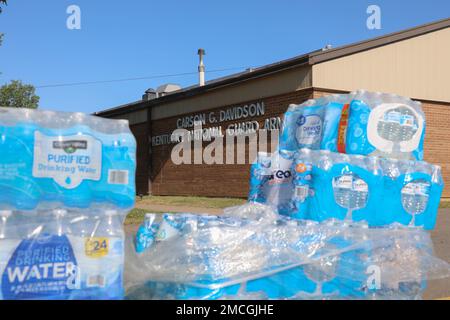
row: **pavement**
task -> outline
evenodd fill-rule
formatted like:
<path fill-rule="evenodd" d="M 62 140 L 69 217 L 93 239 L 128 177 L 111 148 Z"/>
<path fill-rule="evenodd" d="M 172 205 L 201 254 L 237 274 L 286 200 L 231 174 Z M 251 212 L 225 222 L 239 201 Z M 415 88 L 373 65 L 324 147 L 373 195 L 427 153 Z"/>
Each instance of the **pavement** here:
<path fill-rule="evenodd" d="M 450 263 L 450 208 L 441 208 L 438 213 L 438 217 L 435 229 L 431 233 L 432 240 L 433 240 L 435 255 L 440 258 Z M 432 280 L 428 282 L 427 290 L 425 291 L 424 298 L 425 299 L 450 298 L 450 278 L 445 278 L 447 279 Z"/>
<path fill-rule="evenodd" d="M 438 257 L 450 263 L 450 208 L 440 208 L 438 214 L 438 218 L 435 229 L 430 233 L 433 241 L 435 254 Z M 215 209 L 181 206 L 149 205 L 138 206 L 150 212 L 188 212 L 202 214 L 206 213 L 213 214 L 220 214 L 224 211 L 221 209 Z M 441 299 L 446 298 L 450 299 L 450 278 L 443 279 L 431 280 L 427 283 L 427 288 L 423 297 L 425 299 Z M 137 231 L 138 225 L 127 225 L 125 228 L 127 234 L 133 234 Z"/>

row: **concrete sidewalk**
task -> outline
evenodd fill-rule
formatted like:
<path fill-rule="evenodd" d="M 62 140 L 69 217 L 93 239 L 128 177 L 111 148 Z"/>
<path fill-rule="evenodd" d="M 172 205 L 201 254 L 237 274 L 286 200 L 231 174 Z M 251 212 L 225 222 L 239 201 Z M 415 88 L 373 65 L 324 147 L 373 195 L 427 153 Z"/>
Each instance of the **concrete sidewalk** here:
<path fill-rule="evenodd" d="M 431 234 L 434 246 L 435 254 L 438 257 L 450 263 L 450 208 L 443 208 L 439 209 L 438 216 L 438 220 L 436 224 L 435 230 L 432 231 Z M 439 298 L 450 297 L 450 278 L 445 278 L 447 279 L 442 279 L 429 281 L 424 297 L 426 299 L 434 299 Z"/>

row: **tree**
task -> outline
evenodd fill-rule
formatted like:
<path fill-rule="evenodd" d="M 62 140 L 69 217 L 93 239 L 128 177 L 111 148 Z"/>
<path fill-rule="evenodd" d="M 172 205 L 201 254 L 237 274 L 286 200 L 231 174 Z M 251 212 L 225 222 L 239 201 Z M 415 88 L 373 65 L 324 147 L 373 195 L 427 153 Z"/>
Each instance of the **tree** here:
<path fill-rule="evenodd" d="M 0 5 L 7 5 L 7 0 L 0 0 Z M 2 7 L 0 7 L 0 14 L 2 11 Z"/>
<path fill-rule="evenodd" d="M 22 82 L 17 80 L 13 80 L 10 84 L 6 84 L 0 87 L 0 106 L 6 107 L 21 108 L 26 108 L 37 109 L 40 97 L 35 94 L 35 90 L 34 86 L 30 85 L 23 84 Z"/>

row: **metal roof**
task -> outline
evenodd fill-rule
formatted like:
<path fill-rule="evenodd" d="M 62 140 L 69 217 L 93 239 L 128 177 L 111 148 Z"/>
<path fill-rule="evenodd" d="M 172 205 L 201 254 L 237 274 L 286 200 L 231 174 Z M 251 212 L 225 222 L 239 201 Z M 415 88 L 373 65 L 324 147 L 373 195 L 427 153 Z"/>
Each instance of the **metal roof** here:
<path fill-rule="evenodd" d="M 450 27 L 450 18 L 445 19 L 426 24 L 401 31 L 339 47 L 332 49 L 314 51 L 288 59 L 277 62 L 212 80 L 206 82 L 205 86 L 200 86 L 196 85 L 187 87 L 170 94 L 154 99 L 147 101 L 140 100 L 94 113 L 94 115 L 103 116 L 114 116 L 151 107 L 157 105 L 197 95 L 229 85 L 234 85 L 245 81 L 270 75 L 278 72 L 305 65 L 311 65 L 338 58 L 383 46 L 400 41 Z"/>

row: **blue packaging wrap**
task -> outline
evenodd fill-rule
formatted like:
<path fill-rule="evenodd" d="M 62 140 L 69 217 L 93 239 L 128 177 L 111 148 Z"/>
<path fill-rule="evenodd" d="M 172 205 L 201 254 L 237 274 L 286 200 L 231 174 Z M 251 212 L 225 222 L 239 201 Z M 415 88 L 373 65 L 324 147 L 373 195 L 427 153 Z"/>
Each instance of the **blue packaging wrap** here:
<path fill-rule="evenodd" d="M 0 108 L 0 203 L 0 299 L 39 299 L 54 300 L 77 299 L 120 299 L 124 298 L 123 277 L 124 255 L 124 240 L 123 221 L 128 210 L 134 206 L 135 196 L 136 143 L 126 121 L 105 119 L 78 113 L 69 113 L 23 109 Z"/>
<path fill-rule="evenodd" d="M 295 151 L 302 148 L 319 149 L 324 149 L 332 151 L 337 151 L 337 142 L 339 122 L 344 105 L 350 101 L 350 95 L 331 95 L 316 99 L 312 99 L 298 105 L 291 104 L 285 114 L 279 143 L 279 149 L 284 150 Z"/>
<path fill-rule="evenodd" d="M 252 164 L 250 176 L 249 201 L 261 203 L 274 207 L 281 214 L 287 214 L 292 211 L 292 193 L 293 189 L 292 174 L 292 164 L 294 153 L 286 150 L 281 150 L 271 154 L 259 153 L 256 161 Z"/>
<path fill-rule="evenodd" d="M 124 249 L 123 212 L 112 210 L 93 209 L 70 211 L 59 209 L 55 210 L 36 212 L 0 211 L 0 217 L 5 218 L 5 213 L 10 213 L 0 224 L 0 299 L 15 300 L 73 300 L 84 300 L 88 299 L 103 300 L 122 299 L 124 295 L 123 282 Z"/>
<path fill-rule="evenodd" d="M 394 225 L 387 228 L 368 228 L 366 223 L 342 221 L 333 219 L 322 222 L 292 219 L 278 216 L 272 208 L 256 203 L 250 203 L 245 205 L 226 209 L 222 217 L 210 217 L 187 215 L 187 223 L 176 236 L 154 244 L 138 255 L 133 248 L 133 241 L 128 241 L 125 278 L 128 299 L 414 299 L 420 297 L 424 288 L 421 284 L 426 280 L 450 276 L 450 265 L 432 256 L 432 244 L 428 233 L 421 229 Z M 379 267 L 374 274 L 371 270 L 373 266 Z M 382 276 L 378 278 L 376 272 L 380 272 Z"/>
<path fill-rule="evenodd" d="M 55 208 L 59 206 L 83 208 L 102 203 L 125 209 L 133 207 L 135 194 L 136 142 L 125 120 L 102 119 L 77 113 L 66 113 L 20 109 L 0 108 L 0 152 L 2 156 L 0 160 L 0 209 L 31 210 L 41 208 Z"/>
<path fill-rule="evenodd" d="M 293 198 L 295 209 L 292 213 L 292 217 L 321 221 L 331 218 L 365 221 L 371 226 L 384 226 L 394 223 L 400 223 L 404 225 L 421 226 L 430 230 L 434 228 L 436 221 L 438 208 L 443 188 L 443 183 L 440 167 L 419 161 L 388 159 L 333 153 L 326 151 L 318 151 L 303 149 L 296 154 L 293 166 L 295 191 Z M 378 205 L 383 202 L 383 206 Z"/>
<path fill-rule="evenodd" d="M 389 158 L 423 160 L 423 145 L 425 134 L 425 116 L 422 110 L 420 102 L 414 101 L 408 98 L 397 95 L 360 90 L 352 93 L 352 100 L 350 106 L 346 139 L 346 153 L 351 154 L 371 155 Z"/>
<path fill-rule="evenodd" d="M 315 150 L 326 150 L 350 154 L 371 155 L 389 158 L 422 160 L 426 123 L 421 103 L 398 95 L 360 90 L 345 94 L 331 95 L 315 99 L 311 99 L 299 105 L 291 104 L 285 114 L 279 142 L 279 150 L 297 151 L 302 148 L 307 148 Z"/>

